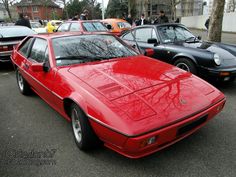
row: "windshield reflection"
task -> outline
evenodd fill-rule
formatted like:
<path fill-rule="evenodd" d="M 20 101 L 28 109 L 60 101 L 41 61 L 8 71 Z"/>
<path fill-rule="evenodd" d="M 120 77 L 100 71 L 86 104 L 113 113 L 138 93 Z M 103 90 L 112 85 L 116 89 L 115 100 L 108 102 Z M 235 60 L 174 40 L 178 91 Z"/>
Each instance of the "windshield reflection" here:
<path fill-rule="evenodd" d="M 162 27 L 158 27 L 158 31 L 160 35 L 161 39 L 163 43 L 170 43 L 182 41 L 191 40 L 195 39 L 195 36 L 190 32 L 184 28 L 179 26 L 160 26 Z"/>
<path fill-rule="evenodd" d="M 68 65 L 78 63 L 82 63 L 94 61 L 99 60 L 104 60 L 114 58 L 126 57 L 131 56 L 137 55 L 137 53 L 133 50 L 124 45 L 113 36 L 109 35 L 85 35 L 81 36 L 70 36 L 57 38 L 53 39 L 53 46 L 56 59 L 56 62 L 58 66 L 64 65 Z"/>

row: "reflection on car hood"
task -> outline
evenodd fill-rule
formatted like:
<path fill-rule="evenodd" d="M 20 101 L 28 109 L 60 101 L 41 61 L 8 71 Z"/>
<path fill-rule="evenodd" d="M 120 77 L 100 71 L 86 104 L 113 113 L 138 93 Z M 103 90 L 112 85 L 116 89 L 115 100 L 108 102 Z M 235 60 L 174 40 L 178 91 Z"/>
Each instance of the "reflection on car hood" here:
<path fill-rule="evenodd" d="M 96 90 L 100 94 L 107 98 L 111 102 L 126 113 L 130 119 L 134 121 L 154 119 L 159 119 L 156 125 L 160 126 L 166 122 L 171 122 L 193 113 L 197 111 L 201 110 L 215 102 L 221 94 L 218 90 L 195 76 L 176 67 L 142 56 L 138 56 L 125 59 L 115 60 L 82 66 L 71 67 L 69 70 L 70 73 L 87 83 L 91 87 Z M 209 95 L 214 95 L 210 97 Z"/>

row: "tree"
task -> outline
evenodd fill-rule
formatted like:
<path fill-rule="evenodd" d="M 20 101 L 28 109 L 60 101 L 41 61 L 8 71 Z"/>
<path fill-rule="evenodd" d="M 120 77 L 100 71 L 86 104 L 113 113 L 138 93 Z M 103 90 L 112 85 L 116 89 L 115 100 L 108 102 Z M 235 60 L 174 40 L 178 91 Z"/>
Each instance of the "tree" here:
<path fill-rule="evenodd" d="M 210 19 L 209 29 L 208 36 L 208 40 L 211 41 L 217 42 L 221 42 L 222 24 L 224 12 L 225 0 L 214 0 L 213 4 L 212 13 Z"/>
<path fill-rule="evenodd" d="M 176 6 L 182 2 L 182 0 L 171 0 L 171 19 L 176 19 Z"/>
<path fill-rule="evenodd" d="M 66 4 L 67 4 L 67 0 L 54 0 L 54 2 L 58 4 L 63 6 L 63 11 L 66 17 L 66 19 L 69 19 L 69 16 Z"/>
<path fill-rule="evenodd" d="M 127 14 L 128 10 L 128 3 L 123 2 L 116 0 L 110 0 L 107 7 L 106 13 L 106 17 L 119 18 L 121 18 L 124 13 Z"/>
<path fill-rule="evenodd" d="M 1 0 L 0 3 L 1 1 L 4 7 L 7 12 L 10 19 L 10 21 L 12 21 L 12 17 L 11 12 L 9 6 L 10 8 L 10 4 L 11 5 L 16 1 L 14 0 Z"/>
<path fill-rule="evenodd" d="M 102 13 L 100 3 L 96 3 L 98 2 L 95 0 L 84 0 L 80 1 L 76 0 L 70 0 L 66 5 L 67 10 L 68 12 L 68 16 L 71 18 L 76 15 L 78 15 L 82 13 L 84 9 L 87 9 L 89 12 L 89 19 L 100 19 Z"/>

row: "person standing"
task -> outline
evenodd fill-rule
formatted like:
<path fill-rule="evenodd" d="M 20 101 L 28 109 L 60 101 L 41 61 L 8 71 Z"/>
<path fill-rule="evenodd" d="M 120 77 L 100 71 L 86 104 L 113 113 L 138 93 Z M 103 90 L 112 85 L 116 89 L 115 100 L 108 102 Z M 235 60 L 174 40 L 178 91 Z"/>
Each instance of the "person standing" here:
<path fill-rule="evenodd" d="M 80 16 L 80 20 L 88 20 L 88 16 L 89 12 L 86 8 Z"/>
<path fill-rule="evenodd" d="M 131 14 L 129 14 L 127 18 L 125 19 L 132 27 L 133 23 L 133 20 L 131 16 Z"/>
<path fill-rule="evenodd" d="M 31 28 L 31 26 L 29 20 L 30 19 L 25 18 L 22 13 L 19 14 L 19 18 L 16 22 L 15 25 L 20 26 L 25 26 L 29 28 Z"/>
<path fill-rule="evenodd" d="M 206 26 L 207 32 L 208 32 L 210 20 L 210 18 L 208 18 L 205 23 L 205 28 Z"/>
<path fill-rule="evenodd" d="M 143 14 L 142 13 L 141 17 L 137 22 L 136 26 L 144 25 L 148 24 L 148 22 L 145 18 L 145 15 Z"/>
<path fill-rule="evenodd" d="M 159 14 L 159 18 L 157 18 L 154 22 L 154 24 L 158 24 L 167 23 L 169 22 L 169 20 L 167 16 L 165 16 L 165 13 L 162 9 Z"/>

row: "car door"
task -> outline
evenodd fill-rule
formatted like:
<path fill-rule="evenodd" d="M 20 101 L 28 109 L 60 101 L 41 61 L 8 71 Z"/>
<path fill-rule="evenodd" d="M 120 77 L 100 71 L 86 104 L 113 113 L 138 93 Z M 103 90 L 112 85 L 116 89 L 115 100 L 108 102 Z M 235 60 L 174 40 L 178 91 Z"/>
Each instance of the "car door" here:
<path fill-rule="evenodd" d="M 155 53 L 153 57 L 159 59 L 165 58 L 164 57 L 164 55 L 163 50 L 165 49 L 164 45 L 161 44 L 154 27 L 141 27 L 143 28 L 138 28 L 134 30 L 135 39 L 137 42 L 140 48 L 144 50 L 150 48 L 154 49 Z M 148 39 L 154 39 L 152 38 L 157 39 L 157 44 L 150 44 L 148 43 Z"/>
<path fill-rule="evenodd" d="M 27 63 L 29 69 L 27 70 L 26 70 L 33 80 L 31 85 L 36 92 L 44 99 L 49 103 L 53 103 L 52 87 L 54 83 L 56 70 L 52 69 L 50 65 L 49 52 L 48 44 L 47 40 L 40 38 L 35 38 L 28 56 Z M 30 67 L 34 64 L 38 64 L 40 63 L 45 66 L 46 69 L 47 67 L 47 71 L 33 71 Z"/>

